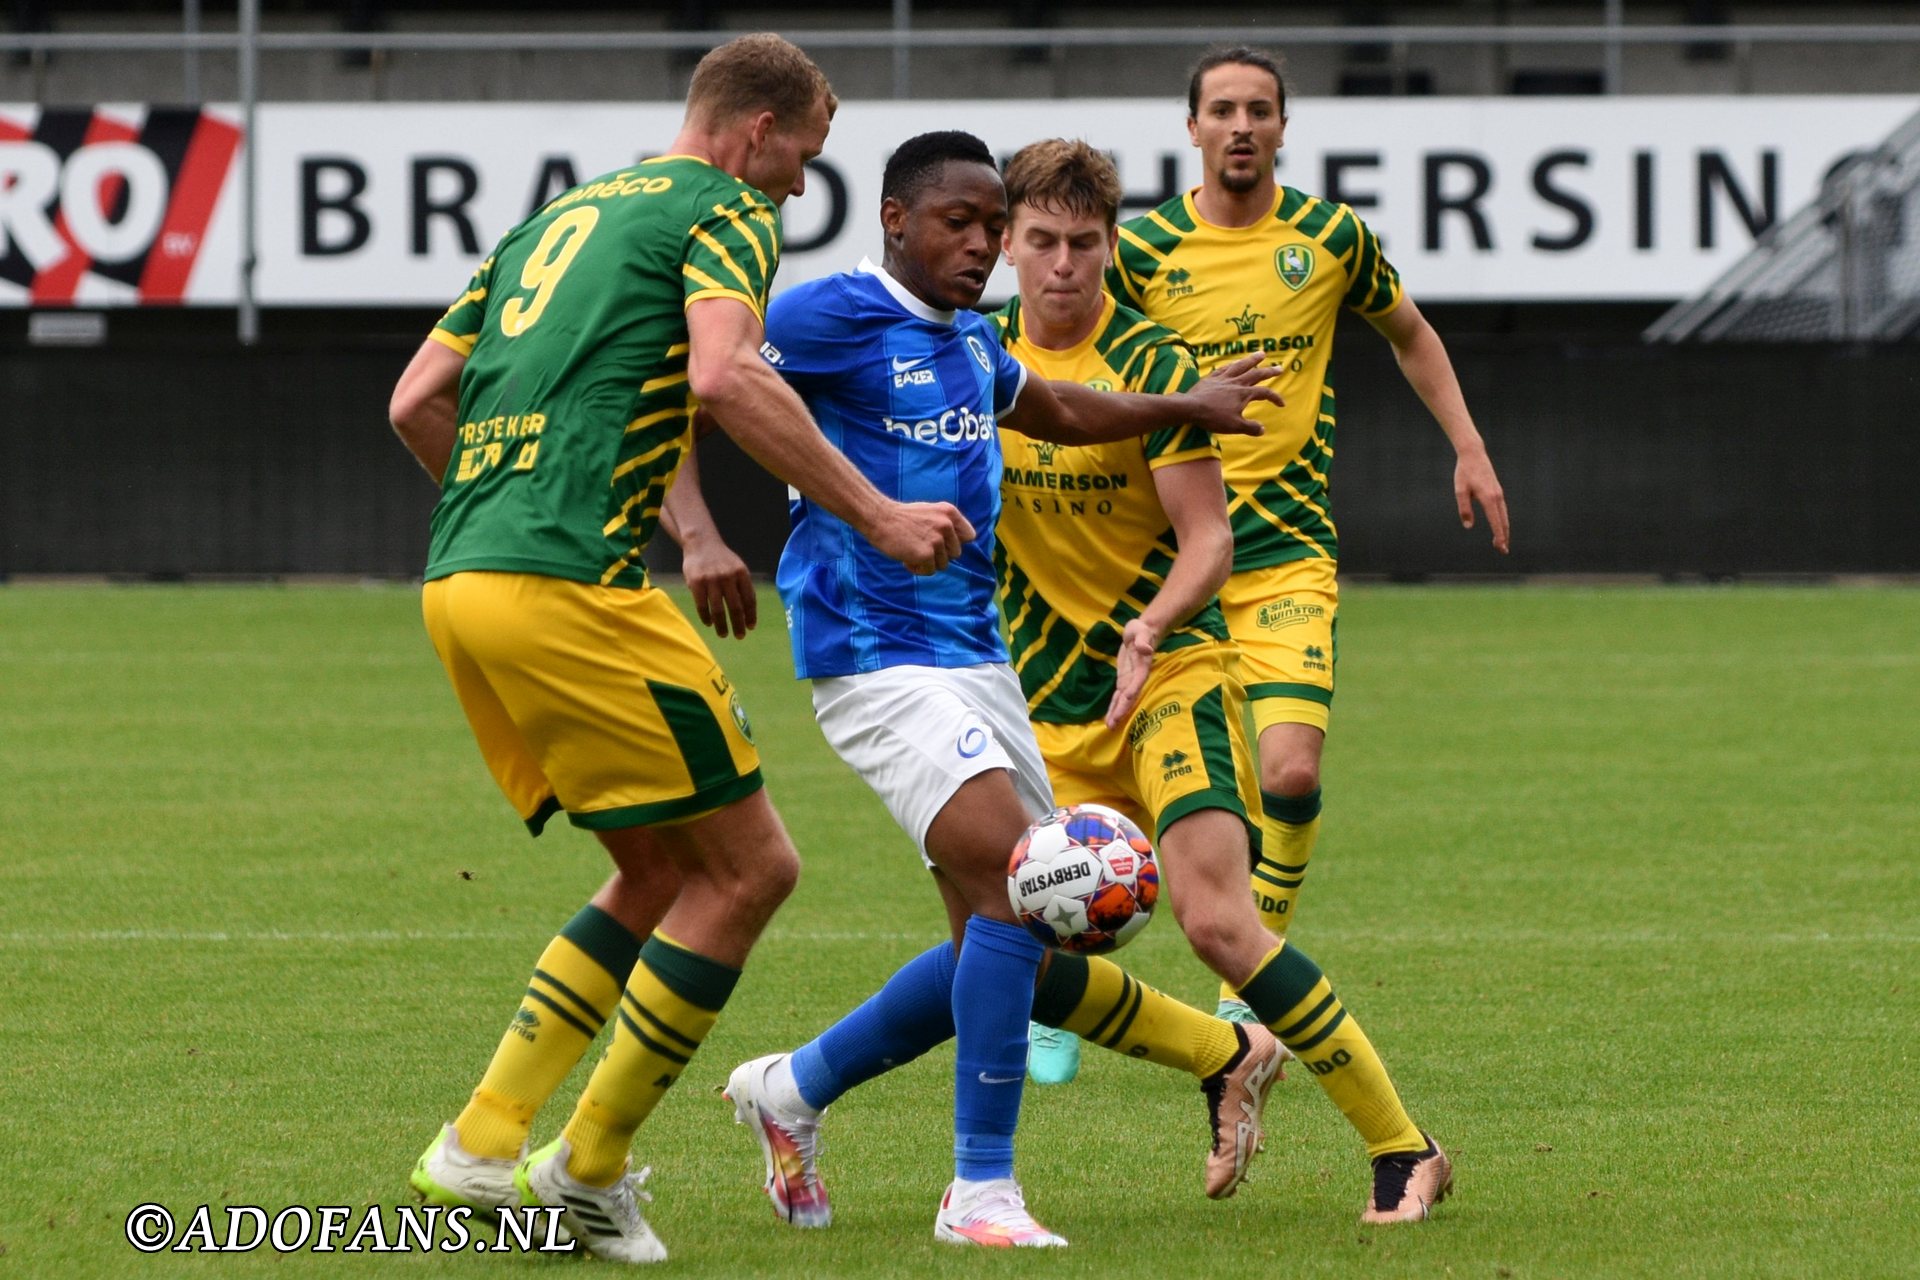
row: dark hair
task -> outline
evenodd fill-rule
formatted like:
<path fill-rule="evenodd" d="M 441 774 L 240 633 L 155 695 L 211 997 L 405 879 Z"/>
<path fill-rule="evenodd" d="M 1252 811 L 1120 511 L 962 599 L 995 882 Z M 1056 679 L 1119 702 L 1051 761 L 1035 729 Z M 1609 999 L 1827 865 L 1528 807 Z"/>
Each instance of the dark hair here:
<path fill-rule="evenodd" d="M 1025 146 L 1007 162 L 1003 174 L 1010 209 L 1023 204 L 1036 208 L 1050 208 L 1080 216 L 1099 216 L 1111 227 L 1115 222 L 1123 191 L 1115 166 L 1108 157 L 1081 140 L 1049 139 Z"/>
<path fill-rule="evenodd" d="M 1280 116 L 1284 119 L 1286 112 L 1286 90 L 1281 61 L 1276 55 L 1250 46 L 1216 46 L 1205 52 L 1192 69 L 1189 88 L 1189 118 L 1197 118 L 1202 80 L 1206 72 L 1223 65 L 1246 65 L 1265 71 L 1274 78 Z"/>
<path fill-rule="evenodd" d="M 977 163 L 996 169 L 995 160 L 986 145 L 978 137 L 962 131 L 935 131 L 913 137 L 901 144 L 887 160 L 883 174 L 881 195 L 883 200 L 892 199 L 910 206 L 926 186 L 939 176 L 940 171 L 949 162 Z"/>
<path fill-rule="evenodd" d="M 688 116 L 709 125 L 726 125 L 745 115 L 771 110 L 780 129 L 792 129 L 808 119 L 816 103 L 824 97 L 830 119 L 839 104 L 826 77 L 802 50 L 776 34 L 758 33 L 738 37 L 710 51 L 698 64 L 691 79 L 687 100 Z"/>

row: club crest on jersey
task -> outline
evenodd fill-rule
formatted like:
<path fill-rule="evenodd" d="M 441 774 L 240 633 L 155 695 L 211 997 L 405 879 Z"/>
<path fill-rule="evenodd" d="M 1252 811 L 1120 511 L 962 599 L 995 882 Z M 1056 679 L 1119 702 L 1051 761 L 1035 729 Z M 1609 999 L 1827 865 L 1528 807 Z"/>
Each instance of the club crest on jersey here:
<path fill-rule="evenodd" d="M 1094 391 L 1110 392 L 1115 389 L 1113 382 L 1105 378 L 1095 378 L 1089 380 L 1085 385 Z"/>
<path fill-rule="evenodd" d="M 985 372 L 992 373 L 993 369 L 993 363 L 985 347 L 976 336 L 969 334 L 966 338 L 967 347 Z"/>
<path fill-rule="evenodd" d="M 729 709 L 733 720 L 741 735 L 751 744 L 754 740 L 750 722 L 736 689 L 729 698 Z"/>
<path fill-rule="evenodd" d="M 1292 290 L 1299 291 L 1312 275 L 1315 263 L 1312 248 L 1302 245 L 1289 245 L 1275 251 L 1275 268 L 1283 283 Z"/>

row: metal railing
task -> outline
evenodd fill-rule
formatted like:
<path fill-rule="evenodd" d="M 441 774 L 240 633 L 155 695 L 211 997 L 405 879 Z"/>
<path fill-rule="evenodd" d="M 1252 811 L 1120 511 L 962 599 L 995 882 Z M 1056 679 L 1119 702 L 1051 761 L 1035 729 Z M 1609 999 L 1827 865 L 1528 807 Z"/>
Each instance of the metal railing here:
<path fill-rule="evenodd" d="M 1292 47 L 1371 45 L 1388 49 L 1392 62 L 1403 63 L 1417 47 L 1576 45 L 1601 48 L 1605 56 L 1603 85 L 1608 93 L 1621 92 L 1621 51 L 1628 46 L 1725 45 L 1740 63 L 1758 46 L 1903 44 L 1920 48 L 1920 22 L 1859 24 L 1579 25 L 1227 26 L 1063 28 L 932 28 L 912 26 L 909 0 L 896 0 L 893 26 L 796 32 L 793 37 L 812 50 L 890 50 L 893 54 L 893 95 L 909 97 L 911 54 L 953 49 L 1040 48 L 1057 50 L 1199 45 L 1268 39 Z M 734 31 L 322 32 L 258 31 L 258 0 L 241 3 L 241 29 L 215 32 L 185 27 L 179 32 L 74 33 L 0 33 L 0 52 L 38 57 L 63 52 L 157 52 L 208 53 L 365 52 L 375 54 L 441 52 L 702 52 L 739 33 Z"/>
<path fill-rule="evenodd" d="M 1830 172 L 1817 199 L 1788 220 L 1768 230 L 1746 255 L 1696 296 L 1673 307 L 1644 332 L 1648 342 L 1717 341 L 1805 342 L 1810 341 L 1897 341 L 1920 327 L 1920 220 L 1920 113 L 1914 114 L 1876 148 L 1853 156 Z"/>

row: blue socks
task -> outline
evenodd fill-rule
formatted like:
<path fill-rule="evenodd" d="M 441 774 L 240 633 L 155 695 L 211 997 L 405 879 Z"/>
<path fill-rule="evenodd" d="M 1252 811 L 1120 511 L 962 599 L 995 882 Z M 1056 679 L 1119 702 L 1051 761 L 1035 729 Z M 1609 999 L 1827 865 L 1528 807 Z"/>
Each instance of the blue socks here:
<path fill-rule="evenodd" d="M 951 1010 L 957 1042 L 955 1090 L 955 1153 L 957 1177 L 974 1181 L 1013 1176 L 1013 1138 L 1020 1112 L 1026 1068 L 1032 993 L 1044 946 L 1019 926 L 974 915 L 968 920 L 966 936 L 952 982 Z"/>
<path fill-rule="evenodd" d="M 920 1056 L 954 1034 L 953 1005 L 956 964 L 952 943 L 944 940 L 900 968 L 878 992 L 792 1055 L 791 1066 L 799 1092 L 809 1106 L 822 1110 L 857 1085 Z"/>
<path fill-rule="evenodd" d="M 819 1111 L 856 1086 L 915 1058 L 957 1034 L 955 1101 L 955 1159 L 959 1178 L 981 1180 L 1013 1176 L 1013 1139 L 1023 1095 L 1032 994 L 1044 948 L 1021 927 L 976 916 L 969 918 L 965 943 L 957 962 L 951 944 L 943 941 L 905 964 L 878 992 L 792 1055 L 791 1067 L 801 1098 Z"/>

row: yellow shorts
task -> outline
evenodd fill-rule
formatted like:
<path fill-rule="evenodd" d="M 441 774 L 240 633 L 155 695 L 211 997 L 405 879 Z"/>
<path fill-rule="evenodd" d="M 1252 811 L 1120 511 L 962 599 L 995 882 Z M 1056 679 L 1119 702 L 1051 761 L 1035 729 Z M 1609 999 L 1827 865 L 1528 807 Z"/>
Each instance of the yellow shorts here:
<path fill-rule="evenodd" d="M 1327 730 L 1333 693 L 1336 656 L 1337 581 L 1334 562 L 1316 558 L 1232 573 L 1219 597 L 1229 630 L 1241 652 L 1240 676 L 1252 707 L 1256 735 L 1275 724 L 1300 723 Z"/>
<path fill-rule="evenodd" d="M 1260 808 L 1256 762 L 1248 732 L 1244 698 L 1230 647 L 1202 644 L 1158 655 L 1132 719 L 1124 729 L 1110 730 L 1102 723 L 1068 725 L 1039 723 L 1033 725 L 1059 805 L 1095 802 L 1120 810 L 1153 836 L 1185 815 L 1206 808 L 1226 809 L 1247 822 L 1257 846 Z"/>
<path fill-rule="evenodd" d="M 685 821 L 751 794 L 762 786 L 758 757 L 738 695 L 693 627 L 660 590 L 605 587 L 538 575 L 463 571 L 426 584 L 422 595 L 426 626 L 495 780 L 535 835 L 562 808 L 580 828 L 611 829 Z"/>

